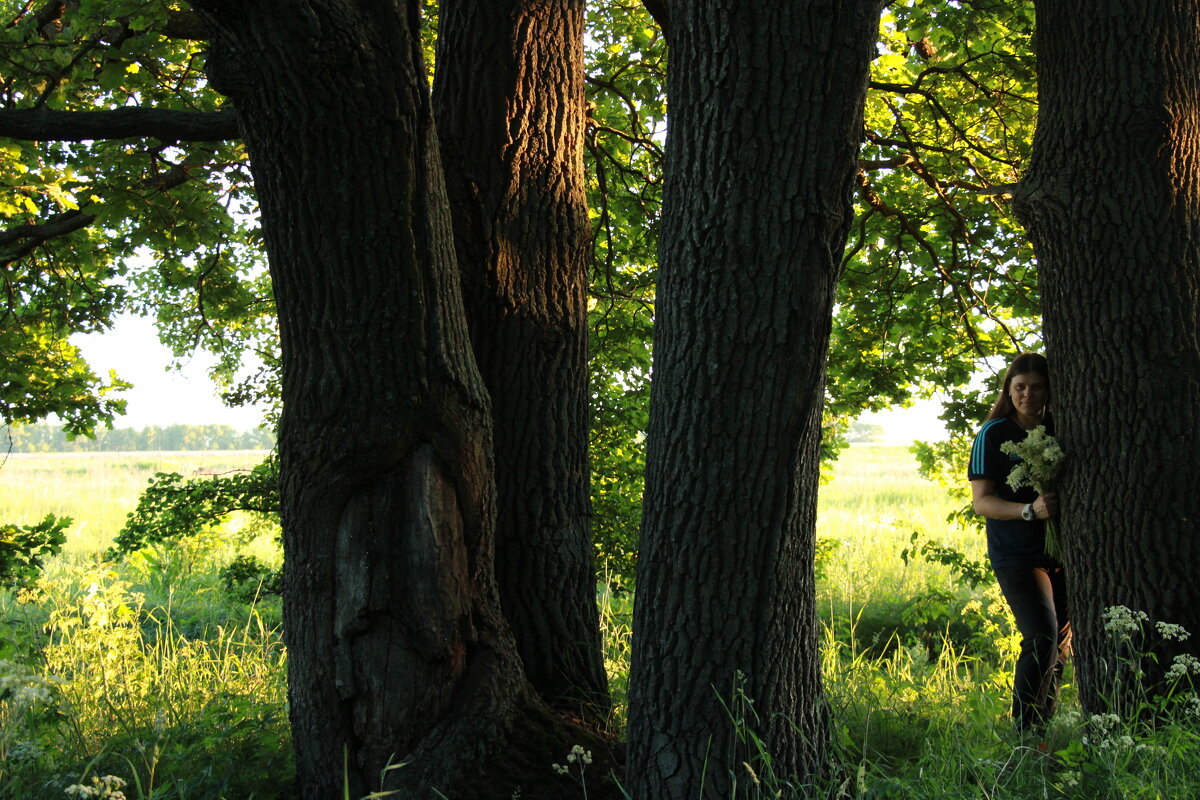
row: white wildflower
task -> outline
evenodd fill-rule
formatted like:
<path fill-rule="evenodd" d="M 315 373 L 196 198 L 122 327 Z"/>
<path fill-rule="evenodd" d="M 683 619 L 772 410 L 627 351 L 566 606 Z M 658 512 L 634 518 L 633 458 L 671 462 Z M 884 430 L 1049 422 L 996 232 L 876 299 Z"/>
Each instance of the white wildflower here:
<path fill-rule="evenodd" d="M 1102 615 L 1106 632 L 1123 639 L 1127 639 L 1142 630 L 1144 622 L 1148 621 L 1148 615 L 1143 611 L 1134 611 L 1123 605 L 1117 605 L 1106 608 Z"/>
<path fill-rule="evenodd" d="M 1168 678 L 1177 679 L 1182 678 L 1190 674 L 1195 674 L 1200 675 L 1200 660 L 1194 656 L 1189 654 L 1181 654 L 1174 657 L 1172 666 L 1167 670 L 1166 675 Z"/>
<path fill-rule="evenodd" d="M 41 746 L 37 742 L 25 740 L 14 742 L 7 750 L 7 756 L 9 760 L 16 762 L 35 761 L 43 756 L 45 752 Z"/>
<path fill-rule="evenodd" d="M 127 784 L 122 778 L 112 775 L 107 775 L 102 777 L 92 776 L 90 786 L 79 784 L 68 786 L 64 791 L 68 796 L 82 798 L 99 798 L 103 800 L 127 800 L 126 795 L 121 791 Z"/>
<path fill-rule="evenodd" d="M 1008 485 L 1015 490 L 1027 485 L 1031 486 L 1040 494 L 1051 491 L 1055 485 L 1059 470 L 1059 464 L 1064 454 L 1056 439 L 1047 433 L 1044 426 L 1040 425 L 1030 431 L 1022 441 L 1005 442 L 1000 446 L 1003 453 L 1016 456 L 1022 460 L 1014 467 L 1007 480 Z"/>
<path fill-rule="evenodd" d="M 1190 634 L 1184 627 L 1179 625 L 1160 621 L 1156 623 L 1156 628 L 1161 636 L 1165 639 L 1182 641 L 1188 638 Z"/>

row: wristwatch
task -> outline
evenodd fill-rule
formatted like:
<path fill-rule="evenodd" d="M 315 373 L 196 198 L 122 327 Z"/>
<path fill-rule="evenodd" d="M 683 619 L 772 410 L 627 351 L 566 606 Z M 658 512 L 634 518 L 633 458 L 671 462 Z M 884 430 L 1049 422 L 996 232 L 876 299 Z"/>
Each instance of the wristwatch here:
<path fill-rule="evenodd" d="M 1026 521 L 1033 521 L 1036 517 L 1032 503 L 1024 505 L 1021 512 L 1022 519 Z"/>

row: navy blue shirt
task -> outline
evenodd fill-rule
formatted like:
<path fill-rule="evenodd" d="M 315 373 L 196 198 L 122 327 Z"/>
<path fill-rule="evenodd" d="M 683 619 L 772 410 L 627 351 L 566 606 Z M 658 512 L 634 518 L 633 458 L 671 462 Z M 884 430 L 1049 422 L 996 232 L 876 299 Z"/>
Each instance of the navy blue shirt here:
<path fill-rule="evenodd" d="M 1000 448 L 1002 443 L 1010 441 L 1023 441 L 1028 433 L 1011 417 L 986 421 L 974 440 L 968 470 L 968 480 L 987 479 L 994 482 L 996 495 L 1001 499 L 1026 504 L 1035 501 L 1038 493 L 1031 487 L 1026 486 L 1014 491 L 1006 482 L 1014 465 L 1020 460 L 1017 456 L 1003 453 Z M 1044 521 L 1040 520 L 1027 521 L 1023 519 L 1001 520 L 986 518 L 986 527 L 989 558 L 993 567 L 1024 567 L 1057 565 L 1056 561 L 1045 553 Z M 1042 420 L 1048 434 L 1054 434 L 1053 422 L 1048 411 Z"/>

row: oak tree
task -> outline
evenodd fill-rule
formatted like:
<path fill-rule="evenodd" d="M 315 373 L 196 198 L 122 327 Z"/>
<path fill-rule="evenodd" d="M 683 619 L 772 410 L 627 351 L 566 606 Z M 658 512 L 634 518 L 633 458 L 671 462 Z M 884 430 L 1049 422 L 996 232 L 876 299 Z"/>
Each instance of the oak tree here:
<path fill-rule="evenodd" d="M 1200 629 L 1200 601 L 1194 574 L 1200 566 L 1200 498 L 1192 481 L 1200 439 L 1200 98 L 1200 4 L 1187 0 L 1140 4 L 1037 1 L 1039 112 L 1032 159 L 1015 200 L 1038 255 L 1056 422 L 1070 461 L 1062 488 L 1062 526 L 1082 701 L 1095 711 L 1115 702 L 1133 710 L 1143 690 L 1162 693 L 1175 656 L 1195 651 L 1195 635 Z M 1133 653 L 1117 650 L 1105 630 L 1104 609 L 1118 605 L 1149 615 L 1144 638 L 1137 637 Z M 1180 624 L 1194 635 L 1191 640 L 1165 639 L 1151 626 L 1158 621 Z M 1123 669 L 1122 658 L 1138 657 L 1137 671 Z"/>
<path fill-rule="evenodd" d="M 670 3 L 669 122 L 644 513 L 631 671 L 629 744 L 631 785 L 636 798 L 749 797 L 752 779 L 742 763 L 787 781 L 807 782 L 820 768 L 826 736 L 813 572 L 815 515 L 827 349 L 842 252 L 853 218 L 850 195 L 857 164 L 865 94 L 881 6 L 879 2 L 759 3 L 737 9 L 701 2 Z"/>

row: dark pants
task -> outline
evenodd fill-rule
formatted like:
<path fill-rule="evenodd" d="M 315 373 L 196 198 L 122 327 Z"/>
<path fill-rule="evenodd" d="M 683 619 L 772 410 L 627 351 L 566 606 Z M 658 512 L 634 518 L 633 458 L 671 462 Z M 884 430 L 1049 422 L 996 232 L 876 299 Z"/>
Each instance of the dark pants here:
<path fill-rule="evenodd" d="M 1071 634 L 1064 576 L 1062 567 L 1001 567 L 994 570 L 1002 592 L 1011 609 L 1022 637 L 1020 653 L 1016 665 L 1014 680 L 1013 716 L 1019 729 L 1036 731 L 1044 727 L 1054 713 L 1064 663 L 1071 650 Z"/>

